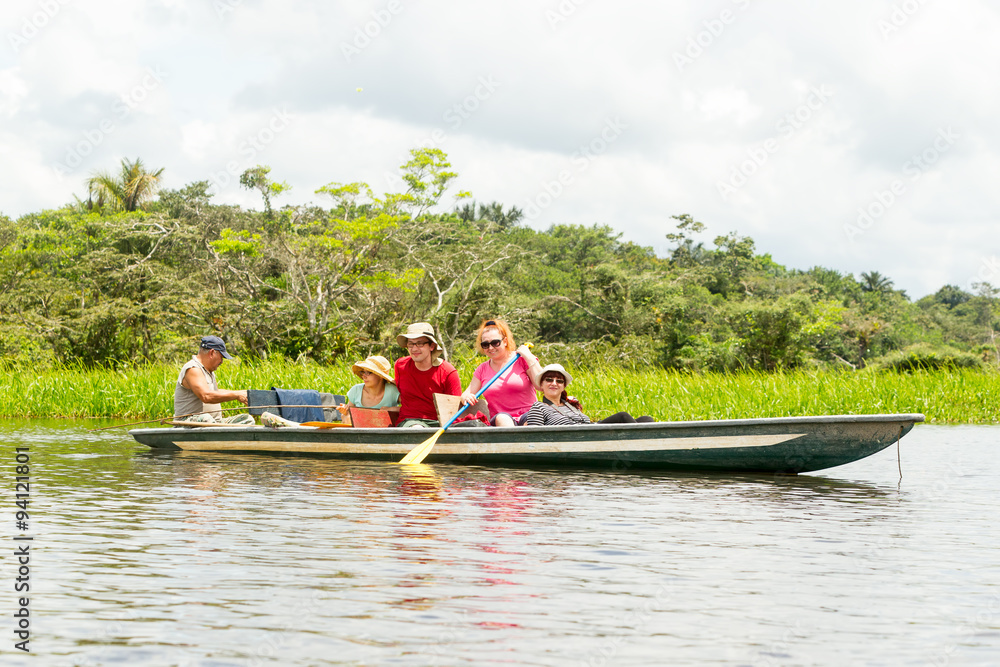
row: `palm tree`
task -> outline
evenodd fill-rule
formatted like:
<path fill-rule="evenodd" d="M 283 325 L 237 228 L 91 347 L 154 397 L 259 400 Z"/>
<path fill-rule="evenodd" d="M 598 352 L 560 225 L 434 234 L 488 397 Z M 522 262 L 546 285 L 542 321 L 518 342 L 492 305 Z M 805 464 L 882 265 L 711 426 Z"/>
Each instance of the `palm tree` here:
<path fill-rule="evenodd" d="M 459 218 L 468 222 L 483 220 L 496 224 L 499 229 L 504 230 L 517 225 L 523 218 L 523 211 L 515 206 L 511 206 L 504 212 L 502 203 L 495 201 L 489 204 L 478 204 L 474 200 L 459 207 L 455 211 Z"/>
<path fill-rule="evenodd" d="M 159 179 L 164 170 L 163 167 L 154 172 L 147 171 L 140 158 L 130 161 L 125 157 L 121 163 L 121 169 L 118 177 L 106 172 L 96 172 L 87 182 L 89 197 L 86 207 L 102 209 L 106 207 L 114 212 L 125 211 L 134 211 L 144 206 L 155 194 L 159 187 Z"/>
<path fill-rule="evenodd" d="M 884 293 L 892 291 L 893 285 L 892 280 L 876 271 L 870 272 L 862 272 L 860 284 L 863 292 L 871 292 Z"/>

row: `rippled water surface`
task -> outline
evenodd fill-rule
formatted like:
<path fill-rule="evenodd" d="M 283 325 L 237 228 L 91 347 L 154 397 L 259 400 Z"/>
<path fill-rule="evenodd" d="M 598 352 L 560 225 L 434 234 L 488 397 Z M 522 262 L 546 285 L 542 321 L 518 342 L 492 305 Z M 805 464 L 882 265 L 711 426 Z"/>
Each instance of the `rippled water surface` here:
<path fill-rule="evenodd" d="M 0 431 L 6 475 L 7 554 L 15 549 L 14 535 L 31 535 L 30 655 L 14 650 L 15 564 L 6 555 L 2 562 L 0 608 L 7 619 L 0 656 L 3 665 L 473 665 L 625 665 L 1000 664 L 1000 428 L 919 426 L 901 441 L 901 480 L 895 447 L 848 466 L 791 478 L 533 470 L 340 462 L 315 458 L 193 453 L 153 454 L 120 431 L 88 432 L 84 424 L 8 422 Z M 30 524 L 27 532 L 14 529 L 14 447 L 31 448 Z"/>

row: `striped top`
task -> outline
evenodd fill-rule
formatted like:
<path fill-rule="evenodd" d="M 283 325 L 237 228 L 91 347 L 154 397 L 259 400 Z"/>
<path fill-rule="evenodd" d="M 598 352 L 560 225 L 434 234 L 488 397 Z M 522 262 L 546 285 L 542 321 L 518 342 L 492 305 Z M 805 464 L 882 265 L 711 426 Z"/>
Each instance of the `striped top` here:
<path fill-rule="evenodd" d="M 570 405 L 565 403 L 559 406 L 550 403 L 546 398 L 542 402 L 535 402 L 528 411 L 523 426 L 541 426 L 548 425 L 557 426 L 590 424 L 591 420 L 583 413 Z"/>

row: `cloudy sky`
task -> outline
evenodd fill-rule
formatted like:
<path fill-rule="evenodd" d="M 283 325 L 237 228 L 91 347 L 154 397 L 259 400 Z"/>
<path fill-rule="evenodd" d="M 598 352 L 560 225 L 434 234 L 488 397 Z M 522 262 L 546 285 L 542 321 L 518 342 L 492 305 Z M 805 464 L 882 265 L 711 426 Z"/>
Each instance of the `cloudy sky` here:
<path fill-rule="evenodd" d="M 85 194 L 84 181 L 93 171 L 114 169 L 123 157 L 141 157 L 150 168 L 164 167 L 164 187 L 178 188 L 197 180 L 211 180 L 218 201 L 260 208 L 262 202 L 237 187 L 239 173 L 256 163 L 272 166 L 272 176 L 293 185 L 275 204 L 324 203 L 314 190 L 331 182 L 367 181 L 378 192 L 399 191 L 398 168 L 417 145 L 442 148 L 459 174 L 452 191 L 468 190 L 480 201 L 519 206 L 537 229 L 557 223 L 609 224 L 630 239 L 666 254 L 673 215 L 688 213 L 708 226 L 703 241 L 735 230 L 789 268 L 829 267 L 847 273 L 879 270 L 916 299 L 950 283 L 968 289 L 978 280 L 1000 285 L 998 133 L 1000 129 L 1000 8 L 983 0 L 712 1 L 508 0 L 504 2 L 231 0 L 5 0 L 0 18 L 0 212 L 12 217 L 68 203 Z"/>

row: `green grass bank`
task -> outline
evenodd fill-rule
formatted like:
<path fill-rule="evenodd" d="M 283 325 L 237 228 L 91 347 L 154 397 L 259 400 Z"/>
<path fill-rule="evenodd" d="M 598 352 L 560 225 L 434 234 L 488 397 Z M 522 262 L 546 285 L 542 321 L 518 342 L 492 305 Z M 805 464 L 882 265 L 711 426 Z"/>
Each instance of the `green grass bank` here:
<path fill-rule="evenodd" d="M 636 371 L 611 368 L 596 372 L 570 369 L 575 378 L 570 391 L 579 397 L 592 419 L 625 409 L 635 415 L 649 414 L 660 420 L 726 419 L 829 414 L 862 414 L 923 412 L 932 423 L 1000 424 L 1000 374 L 975 370 L 921 371 L 910 373 L 874 372 L 797 372 L 720 374 L 685 374 L 660 370 Z M 91 417 L 126 421 L 155 418 L 171 414 L 173 389 L 178 367 L 152 366 L 128 370 L 66 369 L 37 372 L 14 368 L 0 370 L 0 417 Z M 223 388 L 310 388 L 342 394 L 357 380 L 348 366 L 299 365 L 284 361 L 256 364 L 230 363 L 217 372 Z M 475 366 L 466 363 L 459 369 L 465 385 Z"/>

